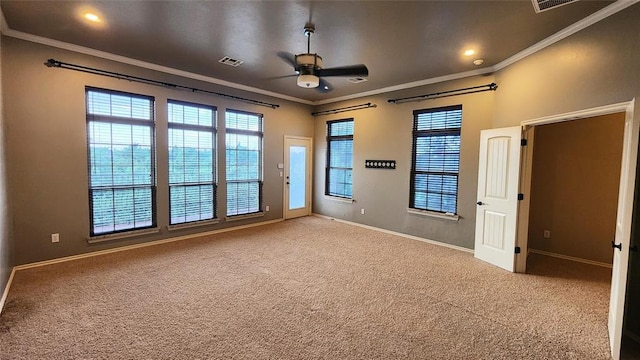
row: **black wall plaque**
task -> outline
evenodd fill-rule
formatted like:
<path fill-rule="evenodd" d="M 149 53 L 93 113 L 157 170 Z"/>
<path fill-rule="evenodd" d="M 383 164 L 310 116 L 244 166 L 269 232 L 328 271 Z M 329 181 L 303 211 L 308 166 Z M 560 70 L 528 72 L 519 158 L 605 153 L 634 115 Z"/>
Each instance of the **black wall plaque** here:
<path fill-rule="evenodd" d="M 395 169 L 396 167 L 396 161 L 394 160 L 365 160 L 365 168 L 380 169 Z"/>

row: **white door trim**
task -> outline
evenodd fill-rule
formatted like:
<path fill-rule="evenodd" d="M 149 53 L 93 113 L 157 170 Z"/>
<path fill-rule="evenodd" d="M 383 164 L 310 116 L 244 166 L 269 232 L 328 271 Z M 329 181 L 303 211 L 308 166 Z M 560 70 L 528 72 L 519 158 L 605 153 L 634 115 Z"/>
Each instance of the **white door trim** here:
<path fill-rule="evenodd" d="M 611 353 L 614 359 L 619 359 L 621 345 L 627 272 L 628 268 L 630 232 L 633 211 L 636 175 L 636 168 L 638 157 L 638 138 L 640 130 L 640 116 L 634 117 L 634 108 L 635 98 L 630 101 L 624 102 L 523 121 L 521 123 L 523 130 L 527 131 L 534 126 L 588 118 L 616 113 L 625 113 L 625 129 L 623 141 L 623 148 L 616 227 L 616 241 L 624 244 L 621 252 L 614 252 L 614 258 L 609 315 L 609 326 Z M 527 245 L 528 217 L 520 216 L 517 244 L 522 248 L 524 254 L 528 253 Z M 524 159 L 523 180 L 521 184 L 523 190 L 530 186 L 532 165 L 530 159 L 531 149 L 528 145 L 527 155 Z M 516 262 L 516 271 L 521 272 L 526 268 L 526 255 L 517 257 Z M 529 201 L 521 203 L 520 212 L 529 213 Z M 528 194 L 524 194 L 526 200 Z"/>

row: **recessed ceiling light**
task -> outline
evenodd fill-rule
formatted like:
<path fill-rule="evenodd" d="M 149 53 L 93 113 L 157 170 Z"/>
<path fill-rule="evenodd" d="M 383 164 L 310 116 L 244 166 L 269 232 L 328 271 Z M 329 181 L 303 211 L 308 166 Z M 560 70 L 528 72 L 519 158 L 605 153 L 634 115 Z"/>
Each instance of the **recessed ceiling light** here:
<path fill-rule="evenodd" d="M 470 56 L 475 54 L 476 52 L 476 51 L 472 49 L 468 49 L 464 51 L 464 55 L 466 56 Z"/>
<path fill-rule="evenodd" d="M 477 66 L 481 65 L 482 63 L 483 65 L 484 60 L 482 59 L 477 59 L 473 61 L 473 64 Z"/>
<path fill-rule="evenodd" d="M 93 13 L 88 12 L 83 15 L 85 19 L 86 19 L 93 22 L 101 22 L 101 20 L 99 16 Z"/>
<path fill-rule="evenodd" d="M 81 5 L 74 10 L 75 18 L 81 22 L 85 25 L 94 29 L 105 29 L 108 25 L 101 13 L 95 8 L 89 6 Z"/>

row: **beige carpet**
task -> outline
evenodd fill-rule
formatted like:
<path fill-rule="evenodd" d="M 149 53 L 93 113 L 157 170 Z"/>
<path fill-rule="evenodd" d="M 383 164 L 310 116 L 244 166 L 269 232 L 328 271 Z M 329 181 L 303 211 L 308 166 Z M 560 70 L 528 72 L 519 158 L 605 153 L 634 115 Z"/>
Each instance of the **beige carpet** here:
<path fill-rule="evenodd" d="M 530 275 L 512 274 L 472 258 L 470 254 L 315 217 L 309 217 L 270 225 L 37 268 L 17 272 L 0 323 L 0 359 L 609 359 L 606 331 L 610 270 L 538 256 L 530 258 Z"/>

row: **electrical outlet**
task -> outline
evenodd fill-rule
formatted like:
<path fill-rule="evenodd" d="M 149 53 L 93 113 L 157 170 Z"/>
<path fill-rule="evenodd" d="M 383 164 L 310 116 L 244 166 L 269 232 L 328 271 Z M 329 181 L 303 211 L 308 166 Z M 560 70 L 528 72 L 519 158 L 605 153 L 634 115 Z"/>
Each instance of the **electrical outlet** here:
<path fill-rule="evenodd" d="M 361 210 L 361 215 L 365 215 L 365 210 L 363 207 Z"/>
<path fill-rule="evenodd" d="M 51 242 L 54 243 L 58 243 L 59 241 L 59 233 L 53 233 L 55 234 L 51 234 Z"/>
<path fill-rule="evenodd" d="M 550 230 L 544 230 L 543 233 L 543 237 L 547 239 L 550 239 L 551 238 L 551 234 Z"/>
<path fill-rule="evenodd" d="M 270 211 L 270 206 L 267 205 L 265 208 L 265 211 L 268 212 Z"/>

